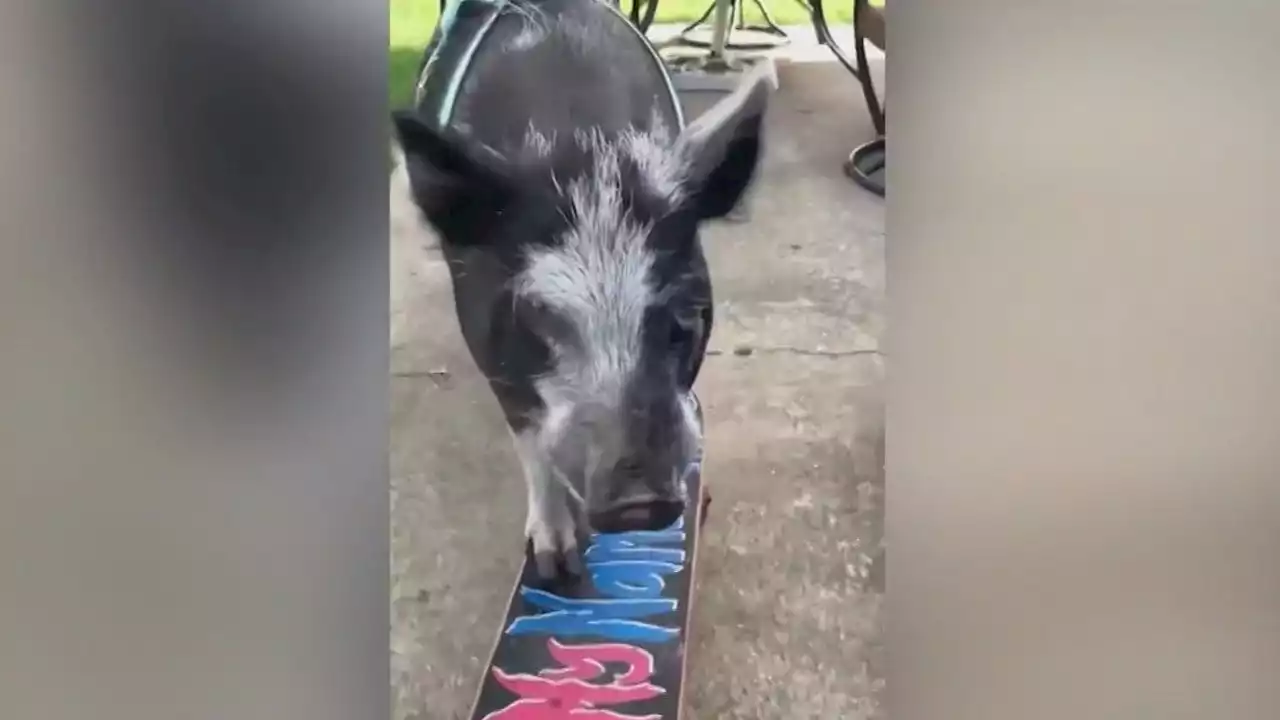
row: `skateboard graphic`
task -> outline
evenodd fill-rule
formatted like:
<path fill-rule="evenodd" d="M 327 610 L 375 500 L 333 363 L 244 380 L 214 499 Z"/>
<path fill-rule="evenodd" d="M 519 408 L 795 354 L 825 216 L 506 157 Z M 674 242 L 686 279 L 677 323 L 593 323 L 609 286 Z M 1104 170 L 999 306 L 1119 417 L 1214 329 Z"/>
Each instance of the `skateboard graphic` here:
<path fill-rule="evenodd" d="M 683 517 L 664 530 L 592 535 L 582 553 L 584 572 L 580 578 L 547 584 L 539 578 L 530 546 L 526 548 L 526 556 L 472 710 L 471 720 L 678 720 L 681 716 L 687 634 L 689 629 L 698 536 L 710 497 L 703 491 L 700 451 L 687 480 L 688 501 Z"/>

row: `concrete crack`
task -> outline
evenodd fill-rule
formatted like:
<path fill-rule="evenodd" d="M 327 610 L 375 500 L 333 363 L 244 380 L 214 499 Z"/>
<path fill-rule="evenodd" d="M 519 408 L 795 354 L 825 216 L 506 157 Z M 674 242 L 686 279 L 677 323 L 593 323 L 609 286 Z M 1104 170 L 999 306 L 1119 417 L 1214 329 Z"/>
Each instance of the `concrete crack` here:
<path fill-rule="evenodd" d="M 391 372 L 391 377 L 400 379 L 417 378 L 425 378 L 429 380 L 437 387 L 446 387 L 449 383 L 451 376 L 448 370 L 440 369 L 434 370 L 400 370 Z"/>
<path fill-rule="evenodd" d="M 762 347 L 740 346 L 731 351 L 733 355 L 744 357 L 758 353 L 767 354 L 789 354 L 807 356 L 838 358 L 865 355 L 873 355 L 884 356 L 882 352 L 878 349 L 836 350 L 823 350 L 803 348 L 791 346 L 770 346 Z M 706 354 L 716 356 L 727 354 L 722 350 L 708 350 Z"/>

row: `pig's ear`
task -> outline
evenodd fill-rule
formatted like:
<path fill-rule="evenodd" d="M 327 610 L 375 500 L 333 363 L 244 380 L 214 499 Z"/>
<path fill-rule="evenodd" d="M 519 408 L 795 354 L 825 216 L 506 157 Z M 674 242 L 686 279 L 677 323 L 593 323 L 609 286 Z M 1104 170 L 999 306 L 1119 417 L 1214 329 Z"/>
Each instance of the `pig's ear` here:
<path fill-rule="evenodd" d="M 392 117 L 402 152 L 413 198 L 428 220 L 448 242 L 465 242 L 482 234 L 475 232 L 477 224 L 496 218 L 512 199 L 514 186 L 498 154 L 468 141 L 456 133 L 431 127 L 412 111 L 395 111 Z"/>
<path fill-rule="evenodd" d="M 761 63 L 746 74 L 736 89 L 689 125 L 681 135 L 679 145 L 689 166 L 685 181 L 691 203 L 701 219 L 714 219 L 724 217 L 736 206 L 753 179 L 762 151 L 762 136 L 764 116 L 777 82 L 770 63 Z"/>

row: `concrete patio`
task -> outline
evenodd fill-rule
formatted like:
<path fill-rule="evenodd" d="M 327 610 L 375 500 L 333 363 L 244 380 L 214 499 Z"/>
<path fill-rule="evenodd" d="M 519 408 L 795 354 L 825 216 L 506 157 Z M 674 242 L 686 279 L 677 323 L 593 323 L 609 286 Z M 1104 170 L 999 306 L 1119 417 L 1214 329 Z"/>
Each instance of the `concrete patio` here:
<path fill-rule="evenodd" d="M 802 34 L 778 66 L 781 86 L 769 118 L 767 155 L 746 223 L 717 225 L 704 236 L 718 295 L 712 351 L 697 385 L 708 419 L 706 477 L 715 498 L 700 550 L 685 716 L 694 720 L 882 719 L 884 659 L 881 643 L 883 578 L 883 357 L 876 352 L 884 330 L 884 202 L 857 187 L 841 173 L 841 161 L 853 146 L 874 136 L 856 81 Z M 465 719 L 518 567 L 526 495 L 502 417 L 463 347 L 454 318 L 446 270 L 410 206 L 398 172 L 392 185 L 392 404 L 390 460 L 392 517 L 392 678 L 397 720 Z M 706 100 L 690 98 L 691 113 L 701 110 Z"/>

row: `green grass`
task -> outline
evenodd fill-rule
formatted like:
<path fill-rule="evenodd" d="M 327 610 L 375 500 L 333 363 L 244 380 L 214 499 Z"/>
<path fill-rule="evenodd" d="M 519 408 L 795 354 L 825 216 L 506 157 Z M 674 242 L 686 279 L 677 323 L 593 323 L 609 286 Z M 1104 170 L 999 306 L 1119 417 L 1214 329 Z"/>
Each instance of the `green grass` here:
<path fill-rule="evenodd" d="M 438 16 L 438 0 L 389 0 L 389 78 L 391 107 L 403 107 L 411 102 L 415 74 L 424 48 L 430 37 Z M 659 0 L 658 12 L 654 23 L 689 23 L 701 16 L 712 0 Z M 799 0 L 764 0 L 776 21 L 781 25 L 808 24 L 808 12 L 799 4 Z M 837 0 L 824 5 L 828 21 L 834 26 L 851 22 L 852 0 Z M 747 22 L 757 22 L 761 19 L 753 4 L 747 4 Z M 631 0 L 623 0 L 623 8 L 629 10 Z"/>

